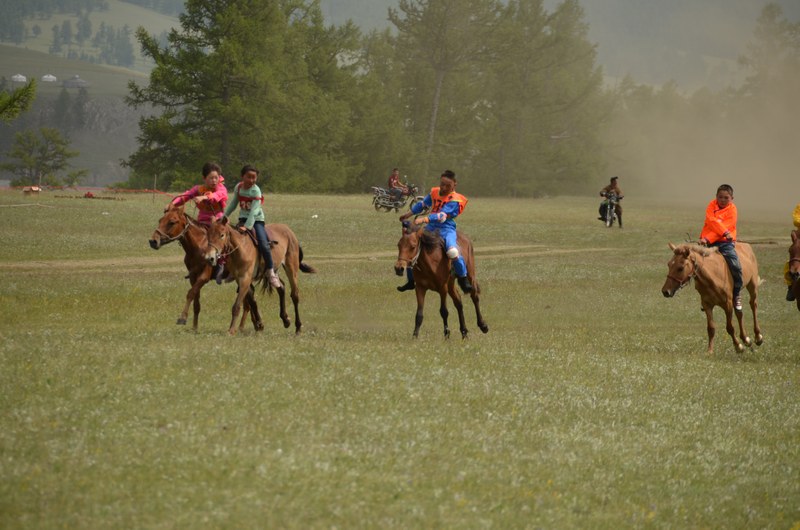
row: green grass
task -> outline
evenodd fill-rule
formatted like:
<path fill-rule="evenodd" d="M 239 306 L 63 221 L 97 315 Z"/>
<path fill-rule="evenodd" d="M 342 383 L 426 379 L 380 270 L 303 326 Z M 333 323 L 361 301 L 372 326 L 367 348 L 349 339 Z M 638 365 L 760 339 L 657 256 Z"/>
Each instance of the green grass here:
<path fill-rule="evenodd" d="M 800 354 L 797 347 L 800 312 L 785 300 L 781 272 L 789 242 L 790 220 L 742 214 L 740 237 L 752 241 L 761 266 L 760 315 L 766 344 L 738 355 L 720 327 L 714 356 L 705 356 L 705 322 L 693 287 L 668 300 L 660 294 L 669 255 L 667 244 L 699 230 L 703 211 L 627 203 L 625 230 L 605 229 L 594 217 L 596 199 L 505 200 L 473 198 L 459 225 L 474 238 L 488 334 L 478 332 L 471 303 L 466 302 L 470 339 L 444 341 L 436 300 L 429 295 L 420 340 L 412 340 L 415 299 L 393 289 L 402 282 L 392 272 L 399 232 L 398 215 L 374 212 L 366 195 L 338 197 L 270 195 L 265 205 L 269 220 L 287 222 L 300 237 L 307 259 L 320 273 L 301 277 L 302 336 L 296 337 L 277 320 L 277 297 L 258 297 L 268 329 L 227 337 L 233 285 L 204 288 L 199 332 L 174 325 L 186 291 L 181 250 L 175 243 L 155 252 L 146 244 L 166 199 L 126 195 L 123 201 L 71 199 L 62 191 L 32 199 L 17 192 L 0 192 L 0 364 L 0 528 L 164 528 L 360 528 L 520 528 L 798 528 L 800 518 Z"/>

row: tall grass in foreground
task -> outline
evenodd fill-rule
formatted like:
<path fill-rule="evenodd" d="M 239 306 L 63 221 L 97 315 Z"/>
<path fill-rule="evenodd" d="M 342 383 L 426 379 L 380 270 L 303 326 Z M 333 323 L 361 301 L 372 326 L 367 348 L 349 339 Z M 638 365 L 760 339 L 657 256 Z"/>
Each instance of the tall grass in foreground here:
<path fill-rule="evenodd" d="M 766 344 L 738 356 L 725 333 L 720 313 L 716 355 L 705 356 L 705 322 L 693 287 L 666 301 L 660 294 L 669 255 L 668 244 L 700 229 L 702 211 L 627 203 L 625 230 L 605 229 L 596 218 L 594 199 L 511 200 L 475 199 L 458 225 L 474 239 L 488 335 L 479 333 L 470 301 L 465 303 L 471 338 L 443 340 L 437 299 L 429 294 L 420 340 L 412 341 L 414 296 L 393 290 L 402 280 L 392 273 L 400 227 L 396 215 L 372 211 L 368 197 L 270 196 L 265 206 L 270 220 L 287 222 L 300 237 L 307 261 L 321 272 L 300 277 L 304 334 L 296 338 L 279 324 L 276 297 L 259 296 L 267 331 L 226 336 L 234 286 L 206 286 L 198 334 L 174 324 L 186 292 L 181 250 L 175 243 L 155 253 L 146 246 L 164 202 L 143 197 L 112 201 L 59 198 L 63 193 L 41 196 L 34 210 L 20 194 L 0 192 L 0 364 L 0 528 L 221 527 L 229 528 L 634 527 L 798 528 L 800 517 L 800 313 L 785 301 L 781 270 L 788 246 L 789 219 L 742 215 L 741 238 L 753 241 L 761 272 L 760 311 Z"/>

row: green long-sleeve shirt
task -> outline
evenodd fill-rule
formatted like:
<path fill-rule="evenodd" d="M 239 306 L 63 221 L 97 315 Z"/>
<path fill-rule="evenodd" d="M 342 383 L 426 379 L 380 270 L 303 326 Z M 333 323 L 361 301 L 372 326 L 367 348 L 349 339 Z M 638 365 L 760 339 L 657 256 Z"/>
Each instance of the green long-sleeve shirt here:
<path fill-rule="evenodd" d="M 263 196 L 259 187 L 255 184 L 248 189 L 244 189 L 239 182 L 236 186 L 230 201 L 224 212 L 225 216 L 229 216 L 234 211 L 238 205 L 240 209 L 239 218 L 244 220 L 244 224 L 247 229 L 251 229 L 256 221 L 265 221 L 265 217 L 263 209 L 261 205 L 263 201 Z"/>

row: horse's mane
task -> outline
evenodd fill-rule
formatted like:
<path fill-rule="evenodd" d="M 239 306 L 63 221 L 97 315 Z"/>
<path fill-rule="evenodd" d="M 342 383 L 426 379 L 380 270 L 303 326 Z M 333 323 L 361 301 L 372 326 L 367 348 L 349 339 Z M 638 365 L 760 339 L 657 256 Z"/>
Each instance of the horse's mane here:
<path fill-rule="evenodd" d="M 443 240 L 441 236 L 436 232 L 432 232 L 421 228 L 418 232 L 420 244 L 425 251 L 430 251 L 438 247 L 439 248 L 443 247 Z"/>
<path fill-rule="evenodd" d="M 677 252 L 680 250 L 687 249 L 696 252 L 702 256 L 705 257 L 717 252 L 719 250 L 715 247 L 708 247 L 704 246 L 694 243 L 687 243 L 677 246 L 675 250 Z"/>

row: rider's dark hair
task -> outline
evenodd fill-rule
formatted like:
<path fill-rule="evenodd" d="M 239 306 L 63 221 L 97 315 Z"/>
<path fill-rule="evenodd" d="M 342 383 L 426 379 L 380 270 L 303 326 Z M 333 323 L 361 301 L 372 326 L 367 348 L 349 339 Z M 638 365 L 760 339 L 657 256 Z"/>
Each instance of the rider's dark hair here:
<path fill-rule="evenodd" d="M 455 181 L 456 179 L 456 175 L 453 171 L 449 170 L 445 170 L 440 176 L 445 177 Z"/>
<path fill-rule="evenodd" d="M 258 169 L 251 165 L 246 165 L 242 167 L 240 174 L 240 176 L 244 176 L 248 172 L 252 171 L 256 173 L 256 175 L 259 175 L 260 173 Z"/>
<path fill-rule="evenodd" d="M 718 187 L 717 192 L 718 193 L 721 191 L 726 191 L 732 195 L 733 195 L 733 187 L 727 184 L 723 184 Z"/>
<path fill-rule="evenodd" d="M 205 177 L 213 171 L 217 171 L 221 176 L 221 169 L 219 165 L 214 162 L 208 162 L 203 165 L 202 170 L 202 176 Z"/>

